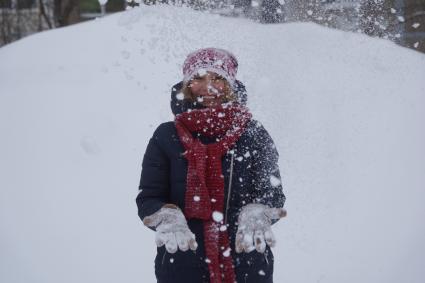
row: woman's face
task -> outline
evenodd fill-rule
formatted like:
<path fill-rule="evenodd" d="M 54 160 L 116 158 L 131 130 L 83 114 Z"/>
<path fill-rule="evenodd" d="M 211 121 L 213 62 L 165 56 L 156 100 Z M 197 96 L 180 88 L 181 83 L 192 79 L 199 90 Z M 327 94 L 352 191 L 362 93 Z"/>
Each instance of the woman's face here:
<path fill-rule="evenodd" d="M 189 82 L 189 86 L 193 96 L 196 101 L 200 103 L 206 107 L 215 107 L 219 106 L 223 101 L 225 96 L 225 92 L 227 81 L 220 76 L 215 73 L 211 72 L 206 72 L 206 74 L 201 76 L 196 76 Z"/>

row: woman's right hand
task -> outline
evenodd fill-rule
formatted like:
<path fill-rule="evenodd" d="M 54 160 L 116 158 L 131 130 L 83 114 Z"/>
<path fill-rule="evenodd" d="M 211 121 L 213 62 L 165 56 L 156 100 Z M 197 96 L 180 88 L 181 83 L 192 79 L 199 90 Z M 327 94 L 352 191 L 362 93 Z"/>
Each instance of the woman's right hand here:
<path fill-rule="evenodd" d="M 158 247 L 165 245 L 166 249 L 169 253 L 175 253 L 179 249 L 186 252 L 189 248 L 192 250 L 196 250 L 198 245 L 196 241 L 195 236 L 190 230 L 185 217 L 180 209 L 176 206 L 172 204 L 166 204 L 158 211 L 153 214 L 146 216 L 143 220 L 144 225 L 156 228 L 156 235 L 155 240 Z"/>

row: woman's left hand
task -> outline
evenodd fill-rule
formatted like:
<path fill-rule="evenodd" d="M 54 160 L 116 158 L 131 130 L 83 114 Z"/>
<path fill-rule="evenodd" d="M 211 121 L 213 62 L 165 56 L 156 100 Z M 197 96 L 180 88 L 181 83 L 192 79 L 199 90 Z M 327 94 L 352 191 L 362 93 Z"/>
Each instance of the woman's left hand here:
<path fill-rule="evenodd" d="M 277 220 L 286 216 L 286 210 L 283 208 L 270 208 L 269 206 L 257 203 L 249 204 L 243 207 L 239 215 L 238 222 L 238 230 L 236 235 L 235 250 L 238 254 L 244 251 L 248 253 L 255 249 L 259 252 L 264 253 L 267 244 L 271 247 L 275 246 L 276 242 L 275 238 L 271 229 L 272 220 Z"/>

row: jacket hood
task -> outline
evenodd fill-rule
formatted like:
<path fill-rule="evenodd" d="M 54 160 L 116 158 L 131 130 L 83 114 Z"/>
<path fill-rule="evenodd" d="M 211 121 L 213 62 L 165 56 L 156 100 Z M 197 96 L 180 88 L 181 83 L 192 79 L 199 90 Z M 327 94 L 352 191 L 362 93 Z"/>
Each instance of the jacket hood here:
<path fill-rule="evenodd" d="M 206 108 L 199 103 L 195 102 L 191 102 L 185 99 L 181 99 L 183 95 L 181 91 L 183 86 L 183 80 L 173 86 L 171 90 L 171 99 L 170 104 L 172 112 L 175 115 L 188 111 L 190 109 L 197 109 Z M 246 106 L 247 100 L 247 93 L 244 85 L 240 81 L 236 80 L 235 83 L 234 92 L 236 95 L 237 100 L 240 105 Z"/>

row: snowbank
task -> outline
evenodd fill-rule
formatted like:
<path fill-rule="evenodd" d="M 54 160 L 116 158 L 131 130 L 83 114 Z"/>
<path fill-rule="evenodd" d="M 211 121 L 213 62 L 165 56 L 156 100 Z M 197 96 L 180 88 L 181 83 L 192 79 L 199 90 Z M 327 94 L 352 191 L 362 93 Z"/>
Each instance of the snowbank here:
<path fill-rule="evenodd" d="M 425 205 L 425 135 L 422 124 L 425 119 L 425 56 L 386 41 L 329 29 L 306 23 L 283 24 L 265 26 L 245 20 L 203 14 L 182 8 L 162 7 L 143 7 L 94 21 L 34 35 L 0 49 L 0 226 L 0 282 L 14 282 L 154 282 L 153 261 L 155 252 L 153 232 L 143 227 L 138 217 L 135 201 L 142 157 L 148 140 L 158 123 L 172 119 L 169 102 L 170 87 L 181 78 L 181 66 L 186 54 L 197 48 L 211 46 L 226 48 L 236 54 L 240 62 L 239 77 L 246 85 L 249 92 L 249 107 L 270 132 L 278 147 L 287 203 L 288 217 L 274 226 L 279 245 L 275 248 L 275 282 L 372 282 L 423 282 L 425 254 Z"/>

